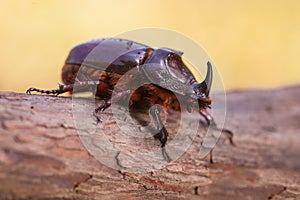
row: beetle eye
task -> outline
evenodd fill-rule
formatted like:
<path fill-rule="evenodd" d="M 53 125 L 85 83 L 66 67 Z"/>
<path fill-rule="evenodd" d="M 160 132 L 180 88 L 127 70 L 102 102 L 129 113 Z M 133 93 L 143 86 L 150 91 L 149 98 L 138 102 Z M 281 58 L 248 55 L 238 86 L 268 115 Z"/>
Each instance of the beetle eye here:
<path fill-rule="evenodd" d="M 197 97 L 198 98 L 202 98 L 206 97 L 205 93 L 204 93 L 200 90 L 197 88 L 195 88 L 194 91 Z"/>

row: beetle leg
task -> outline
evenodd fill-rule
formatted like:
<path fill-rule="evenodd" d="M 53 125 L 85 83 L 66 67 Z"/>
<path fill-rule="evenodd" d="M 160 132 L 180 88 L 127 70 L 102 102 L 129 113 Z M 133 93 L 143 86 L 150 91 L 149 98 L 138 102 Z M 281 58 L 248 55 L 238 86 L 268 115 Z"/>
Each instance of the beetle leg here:
<path fill-rule="evenodd" d="M 233 134 L 230 130 L 226 129 L 224 129 L 218 128 L 218 127 L 213 118 L 210 114 L 206 112 L 201 111 L 199 112 L 201 116 L 203 116 L 206 121 L 208 126 L 212 127 L 214 130 L 221 131 L 223 134 L 224 132 L 227 138 L 228 138 L 231 145 L 234 146 L 236 145 L 233 142 Z M 213 161 L 213 155 L 212 153 L 213 149 L 211 149 L 210 154 L 210 162 L 212 165 Z"/>
<path fill-rule="evenodd" d="M 59 88 L 58 89 L 50 90 L 46 90 L 35 88 L 32 87 L 27 90 L 26 92 L 27 94 L 31 94 L 31 92 L 35 92 L 49 94 L 53 94 L 57 96 L 57 95 L 70 91 L 74 90 L 73 89 L 73 85 L 65 85 L 59 84 Z"/>
<path fill-rule="evenodd" d="M 131 93 L 131 90 L 127 90 L 119 92 L 114 95 L 109 99 L 107 100 L 101 105 L 95 109 L 93 115 L 96 117 L 97 121 L 97 122 L 101 122 L 100 118 L 97 115 L 98 112 L 102 112 L 107 109 L 107 108 L 111 106 L 111 104 L 115 103 L 119 101 Z"/>
<path fill-rule="evenodd" d="M 211 150 L 210 153 L 210 163 L 213 164 L 214 163 L 213 160 L 213 152 L 212 154 L 213 150 Z"/>
<path fill-rule="evenodd" d="M 208 125 L 209 126 L 213 128 L 215 130 L 222 131 L 220 132 L 225 133 L 226 136 L 229 140 L 230 144 L 234 146 L 235 144 L 233 142 L 233 135 L 232 131 L 228 130 L 229 129 L 224 129 L 218 128 L 218 127 L 214 120 L 212 116 L 206 112 L 205 113 L 201 111 L 199 112 L 201 116 L 203 116 L 206 121 Z"/>
<path fill-rule="evenodd" d="M 75 87 L 76 91 L 78 88 L 79 90 L 82 89 L 89 87 L 87 86 L 97 85 L 101 82 L 97 81 L 79 81 L 74 84 L 65 85 L 61 84 L 59 84 L 59 88 L 58 89 L 50 90 L 44 90 L 36 88 L 33 87 L 28 89 L 26 92 L 27 94 L 31 94 L 31 92 L 35 92 L 49 94 L 53 94 L 57 96 L 60 94 L 67 92 L 72 92 L 74 87 Z"/>
<path fill-rule="evenodd" d="M 171 159 L 167 153 L 165 147 L 167 141 L 168 133 L 162 122 L 161 118 L 160 117 L 161 109 L 163 109 L 159 106 L 157 105 L 153 105 L 150 110 L 150 114 L 154 122 L 156 130 L 159 131 L 158 133 L 154 135 L 154 138 L 159 140 L 161 144 L 162 152 L 162 154 L 164 158 L 168 163 L 169 161 L 170 163 Z"/>

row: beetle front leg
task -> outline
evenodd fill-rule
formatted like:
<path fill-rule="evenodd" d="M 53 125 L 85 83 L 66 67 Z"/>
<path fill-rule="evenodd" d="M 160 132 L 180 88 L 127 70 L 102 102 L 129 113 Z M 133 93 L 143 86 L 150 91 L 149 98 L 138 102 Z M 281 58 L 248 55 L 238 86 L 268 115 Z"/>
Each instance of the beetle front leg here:
<path fill-rule="evenodd" d="M 232 131 L 228 130 L 229 129 L 224 129 L 218 128 L 218 127 L 214 120 L 212 116 L 206 112 L 201 111 L 199 112 L 201 116 L 203 116 L 206 121 L 208 125 L 209 126 L 213 128 L 215 130 L 222 131 L 220 132 L 225 133 L 226 137 L 228 138 L 231 145 L 235 146 L 235 144 L 233 142 L 233 135 Z"/>
<path fill-rule="evenodd" d="M 206 121 L 208 126 L 212 127 L 214 130 L 221 131 L 223 134 L 224 132 L 227 138 L 228 138 L 231 145 L 234 146 L 236 145 L 233 142 L 233 134 L 230 130 L 226 129 L 224 129 L 218 128 L 218 127 L 213 118 L 210 114 L 206 112 L 201 111 L 199 112 L 201 116 L 203 116 Z M 213 149 L 211 149 L 210 154 L 210 163 L 213 163 L 213 153 L 212 155 Z"/>
<path fill-rule="evenodd" d="M 156 130 L 159 131 L 158 133 L 154 135 L 154 138 L 159 140 L 161 144 L 162 152 L 162 154 L 164 158 L 168 163 L 169 161 L 170 163 L 171 159 L 167 153 L 165 147 L 167 141 L 168 133 L 162 122 L 160 115 L 162 109 L 160 106 L 156 105 L 153 105 L 150 110 L 150 114 L 154 122 Z"/>

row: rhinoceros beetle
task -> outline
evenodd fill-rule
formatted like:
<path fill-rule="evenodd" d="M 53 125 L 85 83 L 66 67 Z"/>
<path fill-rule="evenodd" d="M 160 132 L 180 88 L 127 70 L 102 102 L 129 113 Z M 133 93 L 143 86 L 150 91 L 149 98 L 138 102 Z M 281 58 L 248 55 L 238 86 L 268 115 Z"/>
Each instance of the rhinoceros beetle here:
<path fill-rule="evenodd" d="M 148 46 L 135 42 L 123 39 L 113 38 L 104 38 L 83 43 L 78 45 L 73 48 L 68 56 L 62 69 L 62 80 L 64 84 L 59 86 L 59 88 L 54 90 L 43 90 L 35 88 L 28 88 L 27 93 L 35 92 L 58 95 L 67 92 L 72 92 L 76 82 L 77 86 L 84 88 L 92 85 L 96 86 L 95 96 L 103 99 L 105 103 L 96 109 L 95 114 L 103 111 L 113 103 L 117 102 L 127 97 L 131 106 L 142 102 L 151 105 L 154 109 L 150 110 L 150 115 L 155 121 L 155 125 L 158 132 L 154 137 L 160 141 L 165 160 L 171 160 L 164 150 L 167 141 L 168 133 L 163 124 L 160 115 L 162 108 L 166 111 L 170 109 L 179 110 L 180 106 L 177 98 L 181 96 L 189 113 L 196 106 L 199 110 L 200 115 L 203 116 L 209 126 L 226 134 L 231 144 L 233 135 L 230 130 L 223 129 L 219 129 L 213 119 L 205 110 L 210 107 L 212 101 L 209 95 L 212 82 L 213 73 L 211 63 L 207 61 L 207 73 L 205 79 L 201 82 L 197 82 L 194 76 L 182 60 L 182 52 L 177 51 L 167 48 L 162 48 L 154 49 Z M 139 76 L 139 81 L 145 83 L 141 87 L 132 92 L 128 81 L 118 85 L 123 86 L 116 95 L 111 96 L 115 86 L 122 76 L 133 69 L 137 69 Z M 109 65 L 105 65 L 100 54 L 113 54 L 116 52 L 122 52 L 122 54 L 116 57 Z M 95 50 L 97 46 L 101 46 L 101 51 L 95 51 L 93 57 L 88 55 Z M 79 69 L 90 77 L 78 74 Z M 210 153 L 210 161 L 212 164 L 212 153 Z M 131 94 L 129 98 L 127 94 Z M 161 106 L 153 106 L 157 104 Z"/>

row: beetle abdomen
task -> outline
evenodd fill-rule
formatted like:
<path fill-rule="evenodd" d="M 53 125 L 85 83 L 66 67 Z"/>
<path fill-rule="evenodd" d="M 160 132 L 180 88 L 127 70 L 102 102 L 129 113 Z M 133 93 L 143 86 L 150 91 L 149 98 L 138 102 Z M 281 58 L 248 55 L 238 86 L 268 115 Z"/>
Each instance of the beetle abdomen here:
<path fill-rule="evenodd" d="M 70 52 L 65 62 L 65 64 L 62 70 L 62 79 L 64 84 L 74 84 L 75 80 L 80 81 L 100 81 L 95 95 L 104 99 L 110 98 L 115 85 L 122 76 L 133 68 L 141 66 L 150 55 L 152 53 L 153 49 L 145 45 L 127 40 L 112 38 L 106 38 L 91 41 L 77 45 Z M 127 85 L 127 83 L 123 83 L 122 85 Z"/>

